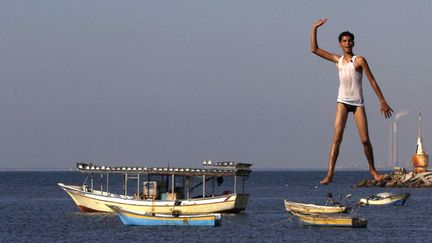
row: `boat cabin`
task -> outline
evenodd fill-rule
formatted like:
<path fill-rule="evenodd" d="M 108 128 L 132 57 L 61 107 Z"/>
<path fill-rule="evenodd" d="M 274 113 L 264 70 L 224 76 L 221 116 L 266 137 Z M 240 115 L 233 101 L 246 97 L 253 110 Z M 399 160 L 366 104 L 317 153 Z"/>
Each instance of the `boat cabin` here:
<path fill-rule="evenodd" d="M 88 174 L 83 184 L 83 190 L 90 192 L 94 190 L 100 190 L 101 194 L 109 195 L 113 192 L 120 194 L 127 198 L 131 197 L 136 200 L 176 200 L 211 197 L 219 195 L 234 193 L 245 193 L 245 182 L 248 178 L 251 172 L 250 168 L 253 164 L 245 163 L 237 163 L 233 161 L 214 162 L 207 160 L 202 162 L 203 168 L 152 167 L 102 166 L 95 165 L 91 163 L 81 162 L 77 163 L 76 168 L 78 171 Z M 118 185 L 119 177 L 122 185 L 121 190 Z M 122 192 L 118 192 L 119 188 Z"/>

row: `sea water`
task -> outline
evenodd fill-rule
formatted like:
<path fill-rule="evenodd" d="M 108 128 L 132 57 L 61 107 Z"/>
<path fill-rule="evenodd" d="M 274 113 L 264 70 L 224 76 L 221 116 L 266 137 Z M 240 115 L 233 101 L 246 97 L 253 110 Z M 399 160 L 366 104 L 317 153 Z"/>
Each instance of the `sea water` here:
<path fill-rule="evenodd" d="M 84 174 L 76 172 L 0 172 L 0 242 L 148 242 L 152 241 L 165 242 L 364 242 L 368 241 L 393 242 L 429 241 L 432 237 L 432 221 L 431 217 L 432 207 L 432 189 L 391 188 L 352 188 L 355 183 L 370 176 L 366 171 L 337 171 L 333 182 L 330 186 L 319 186 L 319 181 L 325 172 L 315 171 L 254 171 L 246 182 L 246 190 L 250 195 L 249 204 L 245 212 L 238 214 L 223 214 L 221 227 L 160 227 L 124 226 L 114 214 L 94 213 L 81 213 L 72 200 L 56 183 L 61 182 L 68 184 L 81 184 L 85 178 Z M 304 226 L 286 212 L 283 203 L 285 198 L 294 201 L 325 204 L 327 193 L 332 193 L 335 199 L 341 196 L 344 203 L 352 205 L 360 198 L 384 191 L 396 193 L 408 192 L 412 195 L 404 206 L 370 206 L 357 209 L 354 215 L 363 217 L 368 220 L 367 228 L 360 229 L 344 228 L 332 228 Z M 344 196 L 351 194 L 350 199 Z"/>

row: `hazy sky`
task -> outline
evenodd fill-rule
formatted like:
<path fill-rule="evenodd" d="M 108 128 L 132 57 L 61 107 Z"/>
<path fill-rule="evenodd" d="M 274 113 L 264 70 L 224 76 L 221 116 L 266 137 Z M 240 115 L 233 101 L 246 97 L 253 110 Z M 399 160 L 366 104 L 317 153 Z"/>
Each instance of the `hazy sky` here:
<path fill-rule="evenodd" d="M 432 92 L 431 45 L 432 1 L 273 1 L 197 0 L 111 1 L 107 0 L 39 1 L 0 0 L 0 52 L 0 112 L 0 168 L 73 168 L 76 161 L 89 161 L 97 164 L 120 165 L 145 165 L 200 166 L 202 160 L 251 162 L 257 168 L 325 168 L 332 136 L 338 81 L 335 65 L 310 53 L 310 27 L 317 18 L 328 17 L 328 22 L 318 32 L 319 47 L 338 54 L 337 37 L 340 32 L 350 29 L 356 36 L 355 54 L 365 56 L 390 106 L 397 112 L 408 110 L 409 114 L 399 120 L 399 157 L 402 162 L 409 161 L 416 148 L 418 109 L 423 108 L 425 151 L 431 154 L 432 126 Z M 363 84 L 371 138 L 377 162 L 387 162 L 389 158 L 389 126 L 393 120 L 385 120 L 379 113 L 379 102 L 365 76 Z M 350 117 L 338 161 L 340 167 L 367 166 L 354 123 Z"/>

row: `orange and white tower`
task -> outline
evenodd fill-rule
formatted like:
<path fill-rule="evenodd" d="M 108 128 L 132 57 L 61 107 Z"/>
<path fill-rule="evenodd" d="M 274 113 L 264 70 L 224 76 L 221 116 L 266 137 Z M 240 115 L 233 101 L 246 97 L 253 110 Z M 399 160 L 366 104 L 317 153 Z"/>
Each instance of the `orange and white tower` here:
<path fill-rule="evenodd" d="M 414 168 L 414 172 L 417 173 L 425 172 L 427 171 L 429 156 L 425 152 L 422 139 L 422 130 L 421 111 L 419 114 L 419 131 L 418 135 L 417 144 L 416 154 L 413 155 L 412 159 L 412 163 Z"/>

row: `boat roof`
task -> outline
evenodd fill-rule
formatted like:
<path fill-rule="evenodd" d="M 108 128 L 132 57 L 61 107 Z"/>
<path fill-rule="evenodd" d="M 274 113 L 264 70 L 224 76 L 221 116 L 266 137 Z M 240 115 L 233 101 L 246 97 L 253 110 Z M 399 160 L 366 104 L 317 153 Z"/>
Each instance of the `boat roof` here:
<path fill-rule="evenodd" d="M 232 161 L 213 162 L 208 160 L 209 161 L 203 161 L 203 168 L 191 168 L 169 167 L 150 167 L 128 166 L 118 166 L 96 165 L 85 162 L 78 162 L 76 165 L 76 169 L 81 172 L 88 173 L 94 173 L 127 174 L 140 174 L 163 175 L 195 176 L 217 176 L 221 177 L 226 176 L 248 176 L 251 172 L 250 167 L 253 165 L 249 163 L 239 163 Z"/>

